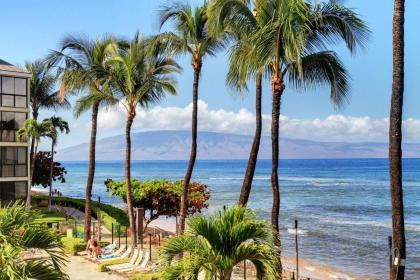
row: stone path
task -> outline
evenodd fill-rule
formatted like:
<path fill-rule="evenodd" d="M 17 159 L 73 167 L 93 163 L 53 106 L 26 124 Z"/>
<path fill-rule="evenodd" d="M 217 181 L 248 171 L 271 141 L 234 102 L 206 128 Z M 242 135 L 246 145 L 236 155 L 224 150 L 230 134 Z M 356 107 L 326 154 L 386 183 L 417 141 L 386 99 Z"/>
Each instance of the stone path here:
<path fill-rule="evenodd" d="M 71 280 L 87 280 L 85 279 L 94 280 L 119 280 L 128 279 L 128 278 L 121 276 L 104 272 L 97 272 L 97 265 L 81 257 L 72 256 L 68 258 L 69 262 L 65 270 L 69 276 Z"/>

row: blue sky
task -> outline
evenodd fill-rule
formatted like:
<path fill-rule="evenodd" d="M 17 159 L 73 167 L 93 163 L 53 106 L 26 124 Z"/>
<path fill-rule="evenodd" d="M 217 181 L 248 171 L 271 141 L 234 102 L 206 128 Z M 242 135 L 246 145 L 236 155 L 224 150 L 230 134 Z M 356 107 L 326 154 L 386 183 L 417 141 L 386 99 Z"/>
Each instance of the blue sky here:
<path fill-rule="evenodd" d="M 105 33 L 112 33 L 130 37 L 138 30 L 147 35 L 158 32 L 157 10 L 165 1 L 155 0 L 97 0 L 81 1 L 25 0 L 27 1 L 8 1 L 2 4 L 2 17 L 3 27 L 0 31 L 0 58 L 16 64 L 22 64 L 27 60 L 34 60 L 47 54 L 49 49 L 55 49 L 60 38 L 67 34 L 82 33 L 92 37 L 100 36 Z M 365 52 L 360 52 L 355 56 L 350 56 L 341 45 L 335 48 L 348 68 L 352 78 L 352 95 L 350 103 L 339 111 L 334 111 L 329 102 L 327 87 L 305 92 L 298 92 L 288 89 L 283 97 L 282 114 L 290 119 L 312 121 L 316 119 L 324 120 L 330 116 L 339 114 L 347 117 L 360 118 L 367 117 L 373 120 L 380 120 L 386 118 L 389 112 L 389 108 L 392 68 L 392 52 L 391 37 L 393 1 L 373 0 L 347 0 L 346 5 L 355 9 L 367 22 L 372 31 L 372 37 Z M 241 109 L 253 112 L 254 100 L 252 91 L 246 98 L 231 95 L 232 91 L 225 87 L 226 59 L 224 53 L 220 53 L 216 58 L 206 58 L 200 88 L 200 99 L 204 101 L 211 112 L 217 112 L 222 109 L 228 112 L 239 113 Z M 417 75 L 420 62 L 416 51 L 420 43 L 420 36 L 416 33 L 417 20 L 420 10 L 419 1 L 407 1 L 406 28 L 406 91 L 404 119 L 420 119 L 420 112 L 417 108 L 420 103 L 420 97 L 417 93 L 416 86 Z M 159 106 L 185 108 L 191 101 L 192 72 L 188 59 L 180 59 L 185 72 L 179 77 L 179 95 L 165 100 Z M 74 120 L 69 112 L 58 112 L 72 123 L 73 132 L 60 143 L 64 146 L 88 140 L 88 129 L 89 115 L 84 115 L 80 120 Z M 270 88 L 266 87 L 263 100 L 263 113 L 270 115 Z M 117 134 L 123 132 L 117 125 L 101 130 L 99 137 Z M 153 125 L 149 125 L 147 129 L 153 129 Z M 202 3 L 198 0 L 190 3 Z M 140 124 L 137 129 L 143 129 Z"/>

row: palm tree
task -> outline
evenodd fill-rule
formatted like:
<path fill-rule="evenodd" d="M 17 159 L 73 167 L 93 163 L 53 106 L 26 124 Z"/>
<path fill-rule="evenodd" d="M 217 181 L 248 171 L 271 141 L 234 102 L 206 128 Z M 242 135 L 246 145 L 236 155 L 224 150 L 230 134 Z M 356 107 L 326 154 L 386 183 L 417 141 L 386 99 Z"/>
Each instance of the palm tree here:
<path fill-rule="evenodd" d="M 164 273 L 165 279 L 199 279 L 198 274 L 205 274 L 207 279 L 219 279 L 224 280 L 231 279 L 233 268 L 244 261 L 249 261 L 256 267 L 257 279 L 280 279 L 282 273 L 277 270 L 278 256 L 274 247 L 270 225 L 263 221 L 258 219 L 250 209 L 236 206 L 206 217 L 198 216 L 189 219 L 187 232 L 183 235 L 173 237 L 166 242 L 162 250 L 162 258 L 166 268 Z M 184 255 L 183 259 L 176 258 L 180 254 Z"/>
<path fill-rule="evenodd" d="M 46 123 L 50 126 L 47 133 L 46 132 L 45 136 L 51 139 L 51 160 L 50 171 L 49 190 L 49 194 L 48 211 L 50 214 L 51 210 L 51 203 L 52 189 L 53 179 L 54 157 L 54 147 L 56 146 L 58 138 L 58 132 L 64 133 L 68 134 L 70 132 L 69 125 L 68 123 L 61 118 L 59 117 L 53 116 L 51 117 L 42 121 Z"/>
<path fill-rule="evenodd" d="M 114 91 L 114 97 L 119 98 L 127 113 L 126 130 L 126 150 L 125 165 L 126 187 L 126 198 L 130 225 L 132 248 L 136 248 L 136 233 L 133 204 L 133 198 L 131 184 L 131 131 L 134 120 L 136 116 L 137 107 L 147 108 L 150 104 L 158 102 L 164 98 L 166 93 L 172 94 L 176 94 L 176 82 L 171 74 L 180 72 L 180 66 L 173 59 L 163 52 L 159 45 L 151 46 L 152 40 L 147 40 L 141 37 L 137 32 L 135 36 L 129 44 L 127 48 L 122 48 L 118 56 L 109 61 L 112 75 L 112 83 Z"/>
<path fill-rule="evenodd" d="M 403 106 L 404 84 L 404 24 L 405 0 L 394 0 L 394 7 L 393 30 L 393 78 L 390 117 L 389 142 L 390 185 L 391 194 L 392 212 L 393 246 L 397 256 L 401 260 L 406 260 L 406 243 L 405 236 L 404 213 L 402 177 L 402 151 L 401 147 L 402 139 L 402 122 Z M 392 265 L 390 272 L 390 279 L 395 280 L 404 279 L 404 264 L 400 263 L 397 265 Z"/>
<path fill-rule="evenodd" d="M 17 203 L 9 205 L 7 208 L 0 209 L 0 271 L 0 279 L 9 279 L 13 280 L 30 279 L 39 279 L 37 280 L 51 279 L 60 280 L 69 279 L 67 275 L 63 272 L 63 266 L 66 262 L 64 248 L 59 235 L 50 230 L 46 225 L 37 223 L 36 219 L 41 217 L 34 211 L 25 212 L 23 204 Z M 49 258 L 38 259 L 29 257 L 24 257 L 24 253 L 32 249 L 38 249 L 45 253 Z"/>
<path fill-rule="evenodd" d="M 73 94 L 83 91 L 87 93 L 78 99 L 75 105 L 74 113 L 77 118 L 86 111 L 91 110 L 91 132 L 89 154 L 89 168 L 86 186 L 86 200 L 84 224 L 84 236 L 85 240 L 89 240 L 91 232 L 90 228 L 91 222 L 91 200 L 95 169 L 95 155 L 97 128 L 97 119 L 100 105 L 106 105 L 113 100 L 110 96 L 108 83 L 110 78 L 109 74 L 106 70 L 106 62 L 117 53 L 118 45 L 115 39 L 109 36 L 94 41 L 87 38 L 80 37 L 68 36 L 62 40 L 60 47 L 60 51 L 53 51 L 49 58 L 50 63 L 60 66 L 59 71 L 61 75 L 61 81 L 60 95 Z"/>
<path fill-rule="evenodd" d="M 30 173 L 30 178 L 28 188 L 26 203 L 26 209 L 28 210 L 30 206 L 31 200 L 31 193 L 32 179 L 34 171 L 35 165 L 35 160 L 38 147 L 41 137 L 43 137 L 50 132 L 50 126 L 45 122 L 38 122 L 32 119 L 27 119 L 24 123 L 22 128 L 18 130 L 16 134 L 17 140 L 21 142 L 26 141 L 29 139 L 33 139 L 34 143 L 34 152 L 32 155 Z"/>
<path fill-rule="evenodd" d="M 247 64 L 251 63 L 249 55 L 252 48 L 252 43 L 249 37 L 260 29 L 259 23 L 256 19 L 258 8 L 258 0 L 253 1 L 253 9 L 249 0 L 233 0 L 229 1 L 219 0 L 214 0 L 209 8 L 212 28 L 214 28 L 216 33 L 225 32 L 233 36 L 235 43 L 230 52 L 230 64 L 227 79 L 227 84 L 240 91 L 247 89 L 246 83 L 247 77 L 246 72 Z M 245 207 L 248 202 L 251 190 L 259 151 L 262 129 L 261 96 L 262 98 L 262 73 L 258 72 L 255 78 L 255 84 L 256 88 L 255 93 L 256 102 L 255 104 L 256 126 L 253 141 L 241 190 L 238 204 Z M 247 24 L 241 24 L 244 19 L 248 20 Z"/>
<path fill-rule="evenodd" d="M 348 95 L 348 74 L 335 52 L 327 49 L 328 46 L 340 40 L 344 41 L 351 52 L 355 51 L 357 46 L 362 46 L 369 32 L 363 21 L 350 9 L 335 1 L 323 2 L 314 5 L 303 0 L 260 0 L 257 7 L 256 19 L 261 27 L 250 37 L 253 47 L 249 53 L 249 59 L 250 63 L 244 71 L 247 75 L 254 76 L 261 72 L 270 78 L 272 90 L 272 118 L 271 127 L 272 149 L 272 169 L 271 182 L 273 194 L 273 200 L 271 220 L 274 234 L 279 235 L 279 221 L 280 199 L 278 176 L 279 142 L 279 122 L 281 97 L 286 87 L 286 79 L 292 87 L 305 89 L 324 84 L 330 85 L 331 91 L 331 101 L 336 106 L 340 106 L 346 99 Z M 250 21 L 248 13 L 242 13 L 239 22 L 245 24 Z"/>
<path fill-rule="evenodd" d="M 173 21 L 175 26 L 176 33 L 169 32 L 161 34 L 156 38 L 168 45 L 175 53 L 182 54 L 187 54 L 191 56 L 191 62 L 194 74 L 193 89 L 192 130 L 192 138 L 190 158 L 186 174 L 184 180 L 184 186 L 181 200 L 180 215 L 179 232 L 182 233 L 185 228 L 185 220 L 187 215 L 188 195 L 188 189 L 192 174 L 197 154 L 197 133 L 198 95 L 198 90 L 200 77 L 204 58 L 210 55 L 215 55 L 215 52 L 222 47 L 224 42 L 223 37 L 215 36 L 209 33 L 207 24 L 208 20 L 207 13 L 207 4 L 194 8 L 187 4 L 177 2 L 172 5 L 164 8 L 161 12 L 161 29 L 168 21 Z"/>
<path fill-rule="evenodd" d="M 25 62 L 25 70 L 31 74 L 30 83 L 30 103 L 32 114 L 32 119 L 36 120 L 38 119 L 39 111 L 42 109 L 65 109 L 70 108 L 70 103 L 66 98 L 62 99 L 59 98 L 58 93 L 55 89 L 57 78 L 52 72 L 52 68 L 47 65 L 49 64 L 42 60 L 37 60 L 33 62 Z M 34 149 L 34 141 L 31 142 L 30 158 L 32 158 L 33 153 Z"/>

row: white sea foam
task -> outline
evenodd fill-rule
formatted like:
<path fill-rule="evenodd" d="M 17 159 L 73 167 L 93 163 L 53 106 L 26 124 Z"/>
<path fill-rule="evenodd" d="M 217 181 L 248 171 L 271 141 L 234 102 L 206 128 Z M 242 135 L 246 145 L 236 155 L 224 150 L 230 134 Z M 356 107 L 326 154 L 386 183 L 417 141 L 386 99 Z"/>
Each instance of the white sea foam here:
<path fill-rule="evenodd" d="M 306 230 L 298 229 L 297 232 L 298 235 L 302 235 L 304 236 L 308 234 L 308 231 Z M 293 228 L 288 228 L 287 230 L 289 234 L 295 235 L 296 234 L 296 230 Z"/>

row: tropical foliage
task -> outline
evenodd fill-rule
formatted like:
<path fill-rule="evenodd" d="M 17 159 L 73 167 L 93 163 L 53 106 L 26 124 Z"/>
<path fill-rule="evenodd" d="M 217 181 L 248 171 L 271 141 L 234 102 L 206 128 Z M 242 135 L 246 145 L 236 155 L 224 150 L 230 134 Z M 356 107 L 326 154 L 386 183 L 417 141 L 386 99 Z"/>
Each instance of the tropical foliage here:
<path fill-rule="evenodd" d="M 70 105 L 69 101 L 65 98 L 59 98 L 58 91 L 56 90 L 57 76 L 53 73 L 53 69 L 46 61 L 42 60 L 37 60 L 33 62 L 27 62 L 25 65 L 25 70 L 31 74 L 30 83 L 30 103 L 32 115 L 33 119 L 37 120 L 39 113 L 41 109 L 53 110 L 62 109 L 69 109 Z"/>
<path fill-rule="evenodd" d="M 279 144 L 279 122 L 281 98 L 286 88 L 287 83 L 292 87 L 305 90 L 323 85 L 330 85 L 330 98 L 334 106 L 338 107 L 346 101 L 349 93 L 349 77 L 347 71 L 335 52 L 328 48 L 338 42 L 344 42 L 351 53 L 355 52 L 358 47 L 363 46 L 368 36 L 369 32 L 365 24 L 353 11 L 337 1 L 327 1 L 314 4 L 310 1 L 296 0 L 275 1 L 271 0 L 259 0 L 255 7 L 255 13 L 251 13 L 240 1 L 227 1 L 227 6 L 220 10 L 219 22 L 228 26 L 228 31 L 237 30 L 253 35 L 247 36 L 239 34 L 241 40 L 231 53 L 231 59 L 234 63 L 228 72 L 228 80 L 235 85 L 243 86 L 248 79 L 257 76 L 260 72 L 270 79 L 272 92 L 272 120 L 271 127 L 272 149 L 272 167 L 271 182 L 273 194 L 272 225 L 276 235 L 279 231 L 280 196 L 278 174 Z"/>
<path fill-rule="evenodd" d="M 198 101 L 198 94 L 199 82 L 202 69 L 203 63 L 205 57 L 215 55 L 217 50 L 223 47 L 225 42 L 223 37 L 209 32 L 208 23 L 207 4 L 193 8 L 189 4 L 185 4 L 181 2 L 176 1 L 171 5 L 167 6 L 162 9 L 160 17 L 161 28 L 170 21 L 174 23 L 175 32 L 167 32 L 156 36 L 155 39 L 175 54 L 187 54 L 191 57 L 191 62 L 194 74 L 192 104 L 193 104 L 192 117 L 192 135 L 191 152 L 188 166 L 184 181 L 184 188 L 181 200 L 181 207 L 179 232 L 183 232 L 185 228 L 185 221 L 187 213 L 188 203 L 188 189 L 196 160 L 197 150 Z"/>
<path fill-rule="evenodd" d="M 95 169 L 95 155 L 97 128 L 97 122 L 99 107 L 114 104 L 115 99 L 110 94 L 110 76 L 105 64 L 109 59 L 117 54 L 118 50 L 118 45 L 116 39 L 110 36 L 105 36 L 102 38 L 94 40 L 80 36 L 66 36 L 61 42 L 59 51 L 53 51 L 48 59 L 49 63 L 57 66 L 61 81 L 60 93 L 60 97 L 63 98 L 67 95 L 82 93 L 86 93 L 76 101 L 74 112 L 76 117 L 91 109 L 91 135 L 89 151 L 89 169 L 86 187 L 86 202 L 84 234 L 85 240 L 89 240 L 90 234 L 91 214 L 92 210 L 91 204 L 91 200 Z"/>
<path fill-rule="evenodd" d="M 179 181 L 171 182 L 165 179 L 163 180 L 150 180 L 140 181 L 132 178 L 133 207 L 141 207 L 150 213 L 149 217 L 145 217 L 145 229 L 149 223 L 163 215 L 168 216 L 174 216 L 179 215 L 180 207 L 180 202 L 183 189 L 183 182 Z M 189 187 L 188 214 L 202 213 L 200 212 L 208 207 L 208 201 L 210 198 L 210 193 L 207 185 L 195 182 L 191 182 Z M 122 181 L 116 182 L 110 179 L 105 181 L 106 188 L 113 196 L 117 196 L 126 201 L 126 182 Z"/>
<path fill-rule="evenodd" d="M 49 213 L 51 210 L 51 206 L 52 186 L 53 182 L 54 162 L 54 149 L 57 144 L 59 132 L 68 134 L 70 131 L 69 124 L 61 118 L 59 117 L 53 116 L 47 119 L 44 119 L 43 123 L 44 122 L 49 126 L 48 130 L 45 134 L 46 137 L 50 138 L 51 142 L 51 158 L 50 165 L 49 188 L 49 197 L 48 209 Z"/>
<path fill-rule="evenodd" d="M 50 182 L 50 172 L 52 159 L 51 152 L 41 151 L 36 154 L 35 161 L 34 176 L 33 174 L 32 186 L 41 186 L 45 188 L 49 186 Z M 60 162 L 54 161 L 53 166 L 52 180 L 55 182 L 65 183 L 65 176 L 67 172 L 64 166 Z"/>
<path fill-rule="evenodd" d="M 29 177 L 30 177 L 30 181 L 28 189 L 26 204 L 27 210 L 30 206 L 31 200 L 31 190 L 33 174 L 35 169 L 35 157 L 41 137 L 45 137 L 48 134 L 52 134 L 51 126 L 46 122 L 39 122 L 33 119 L 27 119 L 24 123 L 22 128 L 17 131 L 16 135 L 18 141 L 23 142 L 31 138 L 34 144 L 34 149 L 31 161 L 31 165 Z"/>
<path fill-rule="evenodd" d="M 241 207 L 233 207 L 208 216 L 194 216 L 188 220 L 188 226 L 185 234 L 170 238 L 165 244 L 162 250 L 162 259 L 166 267 L 164 274 L 164 279 L 198 279 L 198 274 L 205 274 L 206 279 L 231 279 L 233 267 L 248 259 L 255 267 L 258 279 L 279 279 L 278 262 L 278 257 L 272 237 L 270 225 L 260 219 L 249 209 Z M 178 258 L 179 254 L 183 254 L 183 259 Z"/>
<path fill-rule="evenodd" d="M 113 98 L 120 100 L 122 105 L 125 109 L 127 114 L 126 128 L 125 132 L 126 136 L 126 156 L 125 160 L 126 190 L 126 199 L 130 224 L 132 248 L 136 247 L 136 229 L 135 225 L 131 181 L 131 130 L 137 111 L 137 107 L 147 108 L 152 104 L 159 102 L 168 94 L 176 95 L 176 81 L 172 74 L 180 72 L 180 67 L 159 44 L 150 44 L 151 40 L 146 40 L 137 32 L 133 39 L 129 42 L 127 47 L 120 45 L 118 54 L 108 62 L 110 73 Z"/>
<path fill-rule="evenodd" d="M 12 279 L 10 280 L 33 279 L 45 280 L 52 279 L 69 279 L 64 273 L 63 268 L 66 262 L 62 244 L 59 236 L 42 224 L 38 224 L 34 223 L 35 219 L 40 218 L 40 215 L 32 211 L 25 212 L 24 205 L 16 203 L 0 210 L 0 279 Z M 37 259 L 32 257 L 31 249 L 40 250 L 48 255 L 49 259 Z"/>
<path fill-rule="evenodd" d="M 53 72 L 52 67 L 45 61 L 41 59 L 31 62 L 25 62 L 25 70 L 31 74 L 30 83 L 30 105 L 33 119 L 37 120 L 41 109 L 53 110 L 70 108 L 70 102 L 65 98 L 59 98 L 58 93 L 56 89 L 57 77 Z M 31 148 L 30 153 L 32 158 L 34 151 L 34 147 L 35 143 L 33 139 L 31 139 Z"/>

